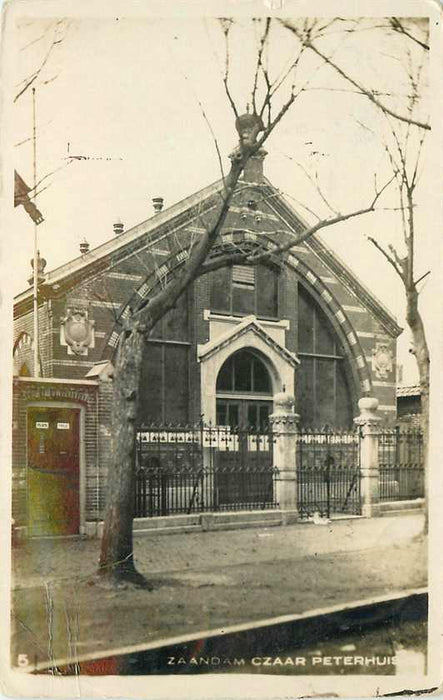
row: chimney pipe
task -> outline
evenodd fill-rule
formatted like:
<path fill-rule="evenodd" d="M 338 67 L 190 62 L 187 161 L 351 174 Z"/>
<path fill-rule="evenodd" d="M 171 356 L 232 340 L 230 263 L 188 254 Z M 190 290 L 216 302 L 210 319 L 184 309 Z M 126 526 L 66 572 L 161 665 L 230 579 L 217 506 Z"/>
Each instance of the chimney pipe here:
<path fill-rule="evenodd" d="M 121 221 L 119 217 L 113 225 L 114 234 L 117 236 L 118 235 L 122 234 L 124 230 L 124 225 Z"/>
<path fill-rule="evenodd" d="M 89 252 L 90 246 L 86 239 L 84 238 L 80 243 L 79 245 L 80 253 L 83 255 Z"/>
<path fill-rule="evenodd" d="M 154 197 L 152 200 L 153 205 L 155 213 L 158 214 L 162 211 L 163 207 L 164 201 L 163 197 Z"/>

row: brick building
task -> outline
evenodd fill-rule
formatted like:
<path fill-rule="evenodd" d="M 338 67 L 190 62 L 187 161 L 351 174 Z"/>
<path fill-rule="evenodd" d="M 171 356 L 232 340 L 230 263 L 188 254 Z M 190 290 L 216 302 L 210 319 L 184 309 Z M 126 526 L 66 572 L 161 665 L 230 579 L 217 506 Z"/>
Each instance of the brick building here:
<path fill-rule="evenodd" d="M 146 343 L 139 414 L 140 422 L 193 423 L 201 419 L 217 424 L 262 426 L 273 409 L 273 396 L 281 391 L 294 392 L 301 423 L 307 426 L 351 427 L 360 396 L 371 395 L 380 400 L 379 412 L 387 423 L 396 417 L 395 362 L 397 337 L 401 331 L 394 318 L 317 235 L 283 255 L 256 266 L 232 265 L 200 278 L 158 325 Z M 165 210 L 161 198 L 155 198 L 153 217 L 128 230 L 116 222 L 112 238 L 93 250 L 83 243 L 80 256 L 41 276 L 39 288 L 39 330 L 40 378 L 34 379 L 32 287 L 17 296 L 14 309 L 14 383 L 13 514 L 17 524 L 28 528 L 29 534 L 84 533 L 87 523 L 102 518 L 108 461 L 111 448 L 112 359 L 119 335 L 133 302 L 147 297 L 176 273 L 188 258 L 188 251 L 214 217 L 222 184 L 221 180 Z M 271 250 L 305 228 L 305 222 L 263 174 L 264 149 L 249 162 L 240 180 L 214 256 L 240 246 L 252 250 L 264 246 Z M 44 480 L 55 448 L 60 478 L 55 485 Z"/>

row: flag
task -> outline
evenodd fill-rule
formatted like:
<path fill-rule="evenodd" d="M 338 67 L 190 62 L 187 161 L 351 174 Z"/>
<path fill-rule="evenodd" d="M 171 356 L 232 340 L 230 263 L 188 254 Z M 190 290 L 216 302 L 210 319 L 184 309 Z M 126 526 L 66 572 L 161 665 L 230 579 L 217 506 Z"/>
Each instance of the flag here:
<path fill-rule="evenodd" d="M 31 190 L 18 173 L 17 171 L 14 171 L 14 176 L 15 180 L 14 185 L 14 207 L 22 205 L 31 218 L 37 225 L 43 222 L 43 216 L 29 196 Z"/>

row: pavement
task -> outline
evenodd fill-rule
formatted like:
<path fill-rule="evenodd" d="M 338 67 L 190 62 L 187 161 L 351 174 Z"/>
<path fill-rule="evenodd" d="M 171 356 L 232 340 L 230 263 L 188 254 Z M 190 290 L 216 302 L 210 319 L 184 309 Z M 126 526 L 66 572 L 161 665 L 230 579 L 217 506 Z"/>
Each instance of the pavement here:
<path fill-rule="evenodd" d="M 426 586 L 426 542 L 422 535 L 423 515 L 417 514 L 373 519 L 355 518 L 319 524 L 303 523 L 282 527 L 161 535 L 144 535 L 135 538 L 134 555 L 138 569 L 154 583 L 154 590 L 106 589 L 97 584 L 95 579 L 100 543 L 96 540 L 31 540 L 22 543 L 13 553 L 13 584 L 12 663 L 19 654 L 25 654 L 33 664 L 119 650 L 136 645 L 160 645 L 173 638 L 181 638 L 237 624 L 254 624 L 268 618 L 302 613 Z"/>

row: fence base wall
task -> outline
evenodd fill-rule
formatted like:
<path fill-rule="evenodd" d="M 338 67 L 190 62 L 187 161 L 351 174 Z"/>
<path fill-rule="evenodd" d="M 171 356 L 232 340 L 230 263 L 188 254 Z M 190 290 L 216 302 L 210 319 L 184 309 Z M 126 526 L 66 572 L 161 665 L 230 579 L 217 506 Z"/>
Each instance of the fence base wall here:
<path fill-rule="evenodd" d="M 415 513 L 424 511 L 425 507 L 425 498 L 419 498 L 414 500 L 394 501 L 390 501 L 380 502 L 377 515 L 383 517 L 387 517 L 395 515 L 409 515 Z"/>
<path fill-rule="evenodd" d="M 298 522 L 309 523 L 309 520 L 300 521 L 297 511 L 275 509 L 273 510 L 239 511 L 156 517 L 138 518 L 134 519 L 134 536 L 208 531 L 251 528 L 264 528 L 290 525 Z M 103 531 L 103 522 L 91 522 L 86 524 L 86 537 L 101 538 Z M 349 516 L 354 518 L 359 516 Z"/>

